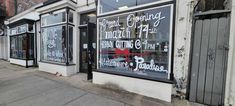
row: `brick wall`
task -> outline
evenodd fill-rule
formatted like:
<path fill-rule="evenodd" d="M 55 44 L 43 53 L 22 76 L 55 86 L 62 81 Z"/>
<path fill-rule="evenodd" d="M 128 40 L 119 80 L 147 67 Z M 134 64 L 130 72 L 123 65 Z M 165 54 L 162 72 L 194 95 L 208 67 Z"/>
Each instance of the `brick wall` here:
<path fill-rule="evenodd" d="M 48 0 L 0 0 L 0 5 L 1 7 L 5 7 L 6 9 L 7 17 L 11 17 L 24 11 L 32 7 L 33 6 L 46 1 Z M 17 2 L 17 6 L 16 4 Z"/>
<path fill-rule="evenodd" d="M 48 0 L 17 0 L 17 13 L 23 12 L 24 11 L 28 9 L 37 4 L 47 1 Z M 11 1 L 13 0 L 9 0 Z"/>

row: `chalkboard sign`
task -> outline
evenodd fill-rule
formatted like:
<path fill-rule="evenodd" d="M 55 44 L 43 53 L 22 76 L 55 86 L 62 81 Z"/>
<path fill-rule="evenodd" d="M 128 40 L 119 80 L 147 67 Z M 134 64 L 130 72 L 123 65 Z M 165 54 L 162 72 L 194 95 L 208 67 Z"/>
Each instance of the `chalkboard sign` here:
<path fill-rule="evenodd" d="M 108 72 L 122 73 L 129 75 L 141 76 L 162 79 L 169 79 L 170 77 L 171 56 L 172 46 L 172 34 L 173 12 L 173 4 L 167 4 L 167 5 L 139 10 L 126 13 L 119 14 L 103 17 L 98 18 L 98 24 L 99 46 L 99 69 L 104 70 Z"/>

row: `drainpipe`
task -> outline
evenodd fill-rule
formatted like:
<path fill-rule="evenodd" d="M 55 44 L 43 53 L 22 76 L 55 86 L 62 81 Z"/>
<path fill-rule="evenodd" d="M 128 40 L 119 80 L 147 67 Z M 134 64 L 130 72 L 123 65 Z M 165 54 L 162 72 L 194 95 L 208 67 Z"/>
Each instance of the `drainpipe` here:
<path fill-rule="evenodd" d="M 14 0 L 15 6 L 15 13 L 14 13 L 16 16 L 17 12 L 17 7 L 18 9 L 17 4 L 17 0 Z"/>

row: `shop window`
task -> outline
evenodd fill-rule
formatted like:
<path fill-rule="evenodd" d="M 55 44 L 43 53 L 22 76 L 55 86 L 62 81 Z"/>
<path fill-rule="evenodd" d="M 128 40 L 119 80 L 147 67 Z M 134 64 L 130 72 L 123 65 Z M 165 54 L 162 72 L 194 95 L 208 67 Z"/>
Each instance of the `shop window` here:
<path fill-rule="evenodd" d="M 100 9 L 99 14 L 100 14 L 113 11 L 118 10 L 122 10 L 127 9 L 131 7 L 137 6 L 149 3 L 151 3 L 159 1 L 165 1 L 163 0 L 99 0 L 99 11 Z"/>
<path fill-rule="evenodd" d="M 20 59 L 26 60 L 27 59 L 33 59 L 34 57 L 34 38 L 33 34 L 28 35 L 26 34 L 20 34 L 22 35 L 18 35 L 10 36 L 10 56 L 11 58 Z M 27 47 L 29 47 L 29 57 L 27 57 Z M 27 38 L 29 41 L 29 43 L 27 43 Z"/>
<path fill-rule="evenodd" d="M 71 26 L 69 26 L 69 37 L 68 35 L 69 41 L 69 57 L 68 55 L 69 59 L 69 62 L 72 63 L 73 57 L 73 27 Z"/>
<path fill-rule="evenodd" d="M 68 14 L 69 20 L 69 22 L 72 23 L 75 21 L 73 20 L 74 18 L 73 12 L 69 11 L 69 16 Z"/>
<path fill-rule="evenodd" d="M 33 25 L 34 21 L 32 20 L 23 19 L 13 23 L 9 24 L 10 30 L 9 28 L 10 40 L 10 58 L 25 60 L 33 60 L 34 58 L 34 40 Z M 21 25 L 18 24 L 20 23 Z M 32 27 L 32 31 L 31 29 Z"/>
<path fill-rule="evenodd" d="M 28 51 L 29 57 L 27 58 L 32 59 L 34 58 L 34 34 L 28 34 L 28 39 L 29 37 L 28 46 L 29 44 L 28 49 Z"/>
<path fill-rule="evenodd" d="M 90 13 L 81 14 L 80 17 L 80 25 L 88 24 L 89 23 L 87 22 L 92 23 L 96 24 L 96 18 L 97 20 L 96 16 L 96 12 L 92 12 Z"/>
<path fill-rule="evenodd" d="M 41 25 L 42 27 L 47 26 L 58 24 L 62 23 L 66 23 L 66 11 L 64 8 L 64 10 L 56 12 L 49 13 L 44 15 L 42 15 L 41 20 Z"/>
<path fill-rule="evenodd" d="M 66 9 L 62 9 L 64 10 L 59 10 L 54 12 L 51 14 L 47 14 L 41 17 L 42 22 L 41 23 L 41 54 L 41 61 L 44 62 L 58 63 L 62 64 L 66 64 L 73 63 L 73 32 L 74 34 L 73 27 L 74 27 L 73 22 L 74 21 L 73 17 L 73 13 L 69 8 L 69 11 L 66 11 Z M 56 20 L 52 22 L 48 22 L 51 20 Z M 68 20 L 66 20 L 66 18 L 68 14 Z"/>
<path fill-rule="evenodd" d="M 43 28 L 41 30 L 41 60 L 47 61 L 51 61 L 55 62 L 64 63 L 66 62 L 66 30 L 66 26 L 62 25 L 58 26 Z"/>
<path fill-rule="evenodd" d="M 170 66 L 171 66 L 172 36 L 173 10 L 173 4 L 169 4 L 161 7 L 154 7 L 146 9 L 125 13 L 102 17 L 98 18 L 98 22 L 99 30 L 98 28 L 99 40 L 99 70 L 111 73 L 141 77 L 141 78 L 164 79 L 169 80 L 171 71 Z M 130 1 L 124 1 L 129 2 Z"/>

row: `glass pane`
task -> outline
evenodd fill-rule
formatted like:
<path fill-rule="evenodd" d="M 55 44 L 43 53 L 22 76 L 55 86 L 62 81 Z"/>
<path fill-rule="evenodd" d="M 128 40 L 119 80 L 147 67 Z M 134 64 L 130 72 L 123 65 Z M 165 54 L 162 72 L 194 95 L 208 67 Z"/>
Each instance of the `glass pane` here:
<path fill-rule="evenodd" d="M 66 12 L 60 12 L 62 13 L 50 14 L 47 16 L 45 16 L 41 18 L 42 24 L 40 25 L 45 26 L 54 24 L 63 23 L 61 22 L 66 22 Z"/>
<path fill-rule="evenodd" d="M 29 41 L 28 44 L 29 48 L 28 53 L 29 55 L 29 59 L 34 59 L 34 35 L 33 34 L 29 34 L 28 37 Z"/>
<path fill-rule="evenodd" d="M 69 62 L 72 63 L 73 59 L 73 27 L 71 26 L 69 26 Z"/>
<path fill-rule="evenodd" d="M 66 32 L 66 27 L 62 25 L 61 26 L 57 26 L 45 28 L 42 28 L 41 33 L 42 31 L 41 42 L 41 60 L 54 62 L 65 63 L 66 61 L 66 42 L 65 44 L 66 39 L 65 30 Z"/>
<path fill-rule="evenodd" d="M 136 6 L 145 4 L 154 2 L 158 1 L 162 1 L 160 0 L 99 0 L 100 4 L 99 6 L 100 10 L 99 13 L 103 13 L 112 11 L 119 10 L 128 9 L 128 8 Z"/>
<path fill-rule="evenodd" d="M 18 53 L 16 57 L 17 58 L 22 59 L 26 59 L 26 50 L 27 46 L 26 42 L 27 44 L 26 35 L 19 35 L 18 38 L 18 44 L 17 42 L 18 48 Z"/>
<path fill-rule="evenodd" d="M 33 32 L 34 27 L 32 26 L 34 25 L 28 25 L 28 32 Z"/>
<path fill-rule="evenodd" d="M 10 53 L 11 51 L 10 56 L 12 58 L 17 58 L 18 52 L 18 47 L 17 43 L 18 39 L 17 41 L 18 37 L 16 36 L 11 36 L 10 39 Z"/>
<path fill-rule="evenodd" d="M 172 5 L 168 5 L 160 8 L 153 8 L 146 10 L 141 10 L 133 12 L 121 14 L 114 16 L 110 16 L 98 19 L 99 25 L 99 31 L 100 39 L 99 37 L 100 43 L 99 68 L 104 70 L 111 71 L 116 71 L 122 73 L 141 76 L 145 76 L 149 77 L 156 78 L 168 79 L 170 71 L 168 66 L 169 66 L 169 52 L 171 48 L 169 44 L 170 43 L 172 15 Z"/>
<path fill-rule="evenodd" d="M 142 5 L 143 4 L 150 3 L 158 1 L 161 1 L 159 0 L 137 0 L 137 5 Z"/>
<path fill-rule="evenodd" d="M 70 10 L 69 12 L 69 16 L 68 14 L 69 20 L 70 21 L 68 22 L 73 23 L 73 14 Z"/>
<path fill-rule="evenodd" d="M 18 33 L 17 28 L 12 28 L 11 31 L 11 35 L 14 35 Z"/>
<path fill-rule="evenodd" d="M 16 27 L 18 28 L 18 34 L 23 33 L 25 33 L 27 30 L 27 25 L 24 25 Z"/>
<path fill-rule="evenodd" d="M 89 13 L 81 14 L 80 19 L 80 25 L 83 25 L 89 23 L 87 22 L 94 23 L 95 25 L 96 21 L 96 12 L 93 12 Z"/>

